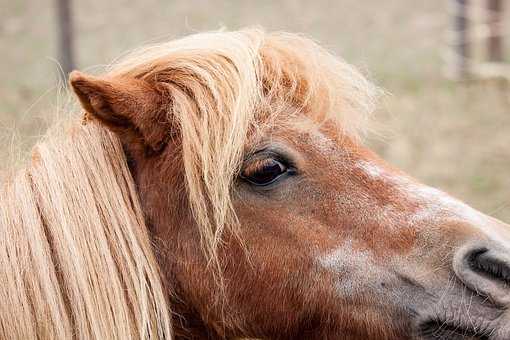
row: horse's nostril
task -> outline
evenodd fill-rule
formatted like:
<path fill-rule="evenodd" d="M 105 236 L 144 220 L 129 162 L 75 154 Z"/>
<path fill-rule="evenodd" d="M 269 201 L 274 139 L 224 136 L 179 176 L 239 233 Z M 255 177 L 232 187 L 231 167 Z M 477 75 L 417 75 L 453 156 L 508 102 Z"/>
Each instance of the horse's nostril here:
<path fill-rule="evenodd" d="M 505 306 L 510 305 L 510 252 L 495 244 L 479 246 L 466 245 L 459 250 L 454 257 L 453 267 L 456 274 L 461 281 L 468 287 L 478 294 L 489 298 L 489 300 L 498 305 Z"/>
<path fill-rule="evenodd" d="M 474 271 L 492 280 L 496 281 L 500 281 L 506 284 L 510 284 L 510 266 L 508 263 L 494 255 L 492 252 L 485 248 L 480 248 L 468 253 L 467 258 L 467 265 Z"/>

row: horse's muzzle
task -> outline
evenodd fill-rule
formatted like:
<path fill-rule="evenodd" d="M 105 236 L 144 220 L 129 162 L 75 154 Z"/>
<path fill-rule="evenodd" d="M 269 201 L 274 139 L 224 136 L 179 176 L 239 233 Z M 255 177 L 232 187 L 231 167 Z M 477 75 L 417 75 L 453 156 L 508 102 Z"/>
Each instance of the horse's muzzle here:
<path fill-rule="evenodd" d="M 465 244 L 455 251 L 453 258 L 453 270 L 457 279 L 449 280 L 446 288 L 438 289 L 439 293 L 433 308 L 424 313 L 420 313 L 416 327 L 419 339 L 436 340 L 440 339 L 463 340 L 510 340 L 510 248 L 499 242 L 478 239 Z"/>
<path fill-rule="evenodd" d="M 454 255 L 453 262 L 453 269 L 458 279 L 465 285 L 467 292 L 462 294 L 461 301 L 454 302 L 450 301 L 440 314 L 423 320 L 418 327 L 423 338 L 430 339 L 469 339 L 510 340 L 510 314 L 508 310 L 510 306 L 510 249 L 498 242 L 477 240 L 459 248 Z"/>

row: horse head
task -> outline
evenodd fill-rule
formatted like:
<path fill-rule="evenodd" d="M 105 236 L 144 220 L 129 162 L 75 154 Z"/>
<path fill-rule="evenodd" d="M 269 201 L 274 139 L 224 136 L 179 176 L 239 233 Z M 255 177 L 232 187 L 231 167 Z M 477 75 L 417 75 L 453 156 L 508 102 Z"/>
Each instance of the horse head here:
<path fill-rule="evenodd" d="M 267 34 L 257 30 L 201 34 L 138 51 L 100 77 L 73 72 L 70 82 L 89 118 L 111 129 L 121 140 L 139 196 L 161 271 L 168 288 L 177 337 L 251 337 L 285 339 L 410 339 L 510 339 L 510 230 L 508 225 L 487 216 L 443 192 L 423 184 L 385 162 L 362 143 L 363 128 L 380 91 L 352 67 L 306 38 L 289 34 Z"/>

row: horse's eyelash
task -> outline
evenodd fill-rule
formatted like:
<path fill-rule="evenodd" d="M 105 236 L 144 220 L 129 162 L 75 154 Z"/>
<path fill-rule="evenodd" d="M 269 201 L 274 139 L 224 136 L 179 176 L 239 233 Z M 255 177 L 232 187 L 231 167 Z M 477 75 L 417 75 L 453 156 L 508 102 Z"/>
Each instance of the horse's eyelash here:
<path fill-rule="evenodd" d="M 287 167 L 292 168 L 296 168 L 295 163 L 291 158 L 291 157 L 280 151 L 276 151 L 270 148 L 264 148 L 255 151 L 251 153 L 245 158 L 243 164 L 247 164 L 254 161 L 262 161 L 266 159 L 271 159 L 271 158 L 280 162 Z"/>
<path fill-rule="evenodd" d="M 274 159 L 275 158 L 263 158 L 261 159 L 257 159 L 250 161 L 249 162 L 247 166 L 243 168 L 243 173 L 248 173 L 252 174 L 263 169 L 265 165 L 269 164 L 270 161 Z"/>

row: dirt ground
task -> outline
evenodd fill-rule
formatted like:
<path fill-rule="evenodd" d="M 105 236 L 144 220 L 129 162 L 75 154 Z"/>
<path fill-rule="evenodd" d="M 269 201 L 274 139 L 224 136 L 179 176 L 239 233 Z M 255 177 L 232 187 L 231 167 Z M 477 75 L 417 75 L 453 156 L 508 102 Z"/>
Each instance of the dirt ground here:
<path fill-rule="evenodd" d="M 510 222 L 510 92 L 506 81 L 453 82 L 444 78 L 443 71 L 448 52 L 447 45 L 449 15 L 446 0 L 366 0 L 306 1 L 302 0 L 260 1 L 150 0 L 139 1 L 119 0 L 74 1 L 76 28 L 76 51 L 79 69 L 97 70 L 124 52 L 148 42 L 170 39 L 192 32 L 222 28 L 235 29 L 243 26 L 260 25 L 269 30 L 283 30 L 303 33 L 314 38 L 360 68 L 389 93 L 379 109 L 378 132 L 368 140 L 385 158 L 428 184 L 444 189 L 484 212 Z M 45 130 L 53 114 L 61 104 L 57 97 L 56 28 L 54 14 L 54 0 L 0 0 L 0 154 L 1 166 L 7 164 L 7 159 L 19 158 Z"/>

